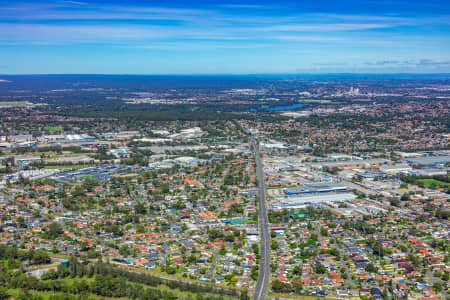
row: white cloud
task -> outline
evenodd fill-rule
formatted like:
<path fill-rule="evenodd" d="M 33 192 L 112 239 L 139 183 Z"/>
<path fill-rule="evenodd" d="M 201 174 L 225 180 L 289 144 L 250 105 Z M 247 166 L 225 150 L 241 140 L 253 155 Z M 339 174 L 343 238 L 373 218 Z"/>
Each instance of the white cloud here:
<path fill-rule="evenodd" d="M 218 5 L 218 7 L 228 8 L 243 9 L 270 9 L 275 7 L 271 5 L 264 5 L 246 4 L 221 4 L 223 5 Z"/>
<path fill-rule="evenodd" d="M 421 23 L 413 18 L 391 15 L 359 15 L 341 14 L 297 13 L 288 9 L 281 10 L 275 15 L 267 15 L 255 8 L 268 7 L 264 5 L 238 4 L 211 6 L 207 9 L 170 7 L 115 5 L 105 5 L 79 1 L 68 0 L 50 3 L 12 4 L 0 9 L 0 39 L 3 43 L 44 44 L 68 44 L 99 43 L 115 45 L 128 44 L 139 46 L 142 42 L 168 42 L 181 44 L 187 40 L 201 45 L 200 41 L 207 40 L 212 44 L 215 40 L 229 43 L 228 47 L 242 47 L 242 44 L 251 45 L 262 43 L 277 46 L 284 41 L 307 45 L 318 43 L 328 43 L 338 45 L 361 45 L 377 47 L 400 47 L 427 40 L 427 36 L 404 34 L 400 31 L 388 35 L 375 29 L 394 28 L 400 26 Z M 438 41 L 443 46 L 448 45 L 448 38 L 441 36 L 428 38 L 432 41 Z M 251 13 L 246 14 L 240 10 L 221 10 L 216 7 L 249 8 Z"/>
<path fill-rule="evenodd" d="M 333 19 L 337 20 L 354 21 L 381 21 L 400 22 L 411 21 L 411 19 L 407 17 L 394 16 L 384 15 L 369 15 L 353 14 L 355 15 L 349 14 L 341 14 L 321 13 L 315 13 L 311 14 L 306 14 L 311 17 L 329 20 Z"/>
<path fill-rule="evenodd" d="M 339 37 L 319 36 L 320 35 L 315 36 L 307 35 L 283 35 L 275 36 L 277 35 L 273 36 L 272 37 L 272 38 L 281 40 L 290 41 L 302 41 L 323 42 L 328 42 L 345 41 L 346 39 Z"/>
<path fill-rule="evenodd" d="M 259 28 L 259 30 L 270 31 L 321 31 L 325 32 L 334 31 L 352 31 L 374 29 L 387 28 L 397 26 L 394 24 L 389 24 L 385 23 L 381 24 L 375 23 L 340 23 L 336 24 L 330 23 L 323 24 L 298 24 L 278 25 L 266 27 Z"/>
<path fill-rule="evenodd" d="M 64 3 L 76 5 L 84 5 L 88 4 L 85 2 L 75 1 L 67 0 L 63 0 L 65 1 L 61 1 Z"/>

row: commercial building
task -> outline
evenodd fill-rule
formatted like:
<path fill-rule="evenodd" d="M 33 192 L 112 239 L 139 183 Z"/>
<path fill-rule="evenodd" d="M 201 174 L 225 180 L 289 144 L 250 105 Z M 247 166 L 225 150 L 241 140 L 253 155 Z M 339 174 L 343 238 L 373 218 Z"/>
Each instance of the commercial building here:
<path fill-rule="evenodd" d="M 63 142 L 65 140 L 65 136 L 63 135 L 45 135 L 38 138 L 39 141 L 47 143 L 52 142 Z"/>
<path fill-rule="evenodd" d="M 170 138 L 175 139 L 189 139 L 203 136 L 205 134 L 204 133 L 200 127 L 192 127 L 194 128 L 184 129 L 177 133 L 167 136 Z"/>
<path fill-rule="evenodd" d="M 343 185 L 339 184 L 325 183 L 326 184 L 320 183 L 318 184 L 305 184 L 302 186 L 287 188 L 286 188 L 282 191 L 287 195 L 298 195 L 319 194 L 330 193 L 345 192 L 347 191 L 347 187 Z"/>
<path fill-rule="evenodd" d="M 136 136 L 138 136 L 140 135 L 139 131 L 120 131 L 122 132 L 117 132 L 99 133 L 98 135 L 107 140 L 119 140 L 117 141 L 125 140 L 129 140 Z"/>
<path fill-rule="evenodd" d="M 86 134 L 71 134 L 66 136 L 66 140 L 69 142 L 91 142 L 95 140 L 95 138 Z"/>
<path fill-rule="evenodd" d="M 276 209 L 281 209 L 285 208 L 289 209 L 302 208 L 306 206 L 311 205 L 330 202 L 338 202 L 349 201 L 354 199 L 357 197 L 351 193 L 341 193 L 339 194 L 321 195 L 298 197 L 274 197 L 274 199 L 278 201 L 272 206 Z"/>
<path fill-rule="evenodd" d="M 276 141 L 271 140 L 267 142 L 260 142 L 260 145 L 266 149 L 266 150 L 281 149 L 287 149 L 288 147 L 283 143 Z"/>
<path fill-rule="evenodd" d="M 405 161 L 411 164 L 415 165 L 426 166 L 430 166 L 445 165 L 449 163 L 450 161 L 450 156 L 426 156 L 428 157 L 412 158 L 406 158 Z"/>
<path fill-rule="evenodd" d="M 410 174 L 417 176 L 432 176 L 443 175 L 447 175 L 448 173 L 449 168 L 430 168 L 426 169 L 422 169 L 416 170 Z"/>
<path fill-rule="evenodd" d="M 33 140 L 33 136 L 29 134 L 23 134 L 21 135 L 13 135 L 7 136 L 7 141 L 10 142 L 20 143 L 25 142 L 29 142 Z"/>
<path fill-rule="evenodd" d="M 15 157 L 14 159 L 15 165 L 19 166 L 17 167 L 22 167 L 30 165 L 34 163 L 38 163 L 41 161 L 41 157 L 39 156 L 28 156 L 26 157 Z"/>
<path fill-rule="evenodd" d="M 381 165 L 390 163 L 392 162 L 386 159 L 367 159 L 365 160 L 357 160 L 337 161 L 333 161 L 314 163 L 310 163 L 309 165 L 313 168 L 319 169 L 328 168 L 334 168 L 334 167 L 346 169 L 349 168 L 360 168 L 377 166 L 381 166 Z"/>
<path fill-rule="evenodd" d="M 393 165 L 382 165 L 379 169 L 387 174 L 392 174 L 406 173 L 412 171 L 412 167 L 410 165 L 406 164 L 397 164 Z"/>

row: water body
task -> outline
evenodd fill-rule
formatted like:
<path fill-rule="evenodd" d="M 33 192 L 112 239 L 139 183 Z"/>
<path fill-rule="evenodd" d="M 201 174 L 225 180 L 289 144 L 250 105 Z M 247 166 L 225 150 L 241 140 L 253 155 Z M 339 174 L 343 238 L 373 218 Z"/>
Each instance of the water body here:
<path fill-rule="evenodd" d="M 280 111 L 291 110 L 304 107 L 306 105 L 304 104 L 298 103 L 296 104 L 280 106 L 268 107 L 263 107 L 248 109 L 247 112 L 255 112 L 264 110 L 267 111 Z"/>

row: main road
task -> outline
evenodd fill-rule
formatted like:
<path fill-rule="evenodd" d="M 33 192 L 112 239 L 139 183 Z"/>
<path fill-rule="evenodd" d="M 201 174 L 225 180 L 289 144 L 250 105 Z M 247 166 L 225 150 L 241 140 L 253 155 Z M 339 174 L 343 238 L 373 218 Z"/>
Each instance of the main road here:
<path fill-rule="evenodd" d="M 263 172 L 260 155 L 259 146 L 256 142 L 254 136 L 251 136 L 251 142 L 254 150 L 254 154 L 257 168 L 258 192 L 259 201 L 258 205 L 259 213 L 259 218 L 258 222 L 259 226 L 260 244 L 260 260 L 259 277 L 254 292 L 253 299 L 256 300 L 264 299 L 266 294 L 270 276 L 270 244 L 269 225 L 266 206 L 265 195 L 264 175 Z"/>

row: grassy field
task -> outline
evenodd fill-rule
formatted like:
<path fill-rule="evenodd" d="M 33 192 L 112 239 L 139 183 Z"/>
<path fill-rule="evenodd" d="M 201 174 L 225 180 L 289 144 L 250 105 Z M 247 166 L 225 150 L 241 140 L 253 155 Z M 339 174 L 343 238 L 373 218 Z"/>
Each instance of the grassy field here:
<path fill-rule="evenodd" d="M 175 292 L 177 295 L 183 298 L 194 298 L 196 294 L 185 291 L 182 291 L 178 289 L 172 289 L 165 285 L 158 285 L 157 287 L 149 286 L 143 284 L 142 286 L 149 288 L 157 289 L 161 291 Z M 37 295 L 41 296 L 45 300 L 49 299 L 55 293 L 51 292 L 48 292 L 32 290 L 28 290 L 31 295 Z M 69 284 L 73 284 L 74 279 L 79 280 L 84 279 L 89 285 L 95 280 L 92 278 L 82 277 L 84 278 L 64 278 L 64 281 Z M 13 297 L 16 298 L 23 293 L 20 289 L 8 289 L 8 293 Z M 90 293 L 89 296 L 96 299 L 120 299 L 113 297 L 107 297 L 95 295 Z M 224 296 L 224 300 L 230 300 L 235 298 Z M 59 292 L 55 295 L 64 295 L 63 293 Z M 128 298 L 119 298 L 122 299 L 130 299 Z"/>
<path fill-rule="evenodd" d="M 33 104 L 29 102 L 19 101 L 1 101 L 0 103 L 0 107 L 6 106 L 9 107 L 22 107 L 33 106 Z"/>
<path fill-rule="evenodd" d="M 273 298 L 284 299 L 292 299 L 303 300 L 307 300 L 322 299 L 320 300 L 329 299 L 335 299 L 337 298 L 325 297 L 306 296 L 297 295 L 293 295 L 280 293 L 274 293 L 270 292 L 267 294 Z"/>
<path fill-rule="evenodd" d="M 65 294 L 61 292 L 56 293 L 50 292 L 38 291 L 32 290 L 28 290 L 29 294 L 34 296 L 38 296 L 42 297 L 43 300 L 47 300 L 51 298 L 52 295 L 55 295 L 64 296 Z M 8 292 L 13 298 L 17 298 L 22 294 L 23 296 L 23 292 L 19 289 L 9 289 Z M 91 294 L 88 295 L 92 298 L 99 299 L 111 299 L 113 298 L 101 297 Z"/>
<path fill-rule="evenodd" d="M 26 292 L 28 295 L 24 294 L 24 290 L 17 288 L 11 288 L 6 291 L 14 299 L 19 298 L 23 300 L 25 296 L 27 300 L 29 296 L 38 296 L 42 299 L 46 300 L 51 298 L 52 295 L 59 295 L 63 297 L 64 293 L 60 292 L 55 293 L 51 291 L 39 291 L 30 289 Z M 156 289 L 162 291 L 173 292 L 177 294 L 179 298 L 184 299 L 188 298 L 195 299 L 197 294 L 190 291 L 183 291 L 177 288 L 171 288 L 164 284 L 160 284 L 156 286 L 152 286 L 141 284 L 144 288 Z M 86 277 L 88 276 L 74 278 L 68 277 L 63 278 L 63 281 L 67 283 L 68 286 L 73 286 L 75 281 L 83 280 L 89 285 L 93 284 L 95 280 L 95 274 L 94 277 Z M 108 297 L 100 296 L 92 293 L 88 293 L 89 297 L 97 299 L 118 299 L 120 298 L 114 297 Z M 50 257 L 55 258 L 67 258 L 67 255 L 59 254 L 49 253 Z M 176 279 L 181 279 L 185 281 L 199 284 L 201 282 L 190 280 L 182 277 Z M 131 270 L 135 269 L 130 267 L 122 266 L 115 264 L 116 266 L 124 269 Z M 226 295 L 222 295 L 224 300 L 231 300 L 236 299 Z M 144 271 L 138 273 L 147 273 L 151 274 L 155 272 L 145 270 L 141 270 Z M 6 266 L 7 261 L 0 260 L 0 265 L 4 265 Z M 132 284 L 138 284 L 131 281 L 126 280 L 127 283 Z M 161 274 L 165 276 L 170 277 L 172 276 L 165 274 Z M 120 299 L 130 299 L 125 297 Z M 76 294 L 71 294 L 69 295 L 76 296 Z"/>
<path fill-rule="evenodd" d="M 417 183 L 421 182 L 423 183 L 425 187 L 429 188 L 433 186 L 433 185 L 445 188 L 449 188 L 450 186 L 450 184 L 442 181 L 440 181 L 433 179 L 419 179 L 418 178 Z"/>
<path fill-rule="evenodd" d="M 60 126 L 47 126 L 43 128 L 45 129 L 43 130 L 54 132 L 60 132 L 64 129 Z"/>
<path fill-rule="evenodd" d="M 94 176 L 90 174 L 88 174 L 79 176 L 80 177 L 88 179 L 90 179 L 94 178 Z"/>
<path fill-rule="evenodd" d="M 196 284 L 208 284 L 208 283 L 201 281 L 183 277 L 181 273 L 177 273 L 170 275 L 164 272 L 162 272 L 160 267 L 159 266 L 152 270 L 148 270 L 140 268 L 139 269 L 132 267 L 119 264 L 111 263 L 118 267 L 124 269 L 131 270 L 133 271 L 138 270 L 139 273 L 145 273 L 151 275 L 169 277 Z M 240 291 L 240 289 L 233 287 L 228 286 L 226 283 L 216 284 L 209 283 L 209 284 L 214 285 L 218 287 L 221 287 L 230 289 L 234 289 L 238 291 Z"/>

